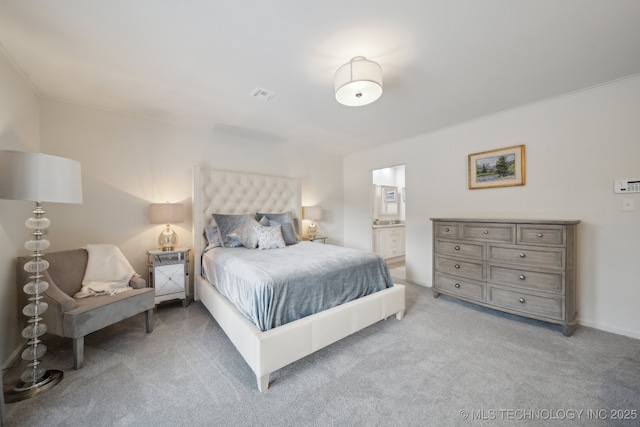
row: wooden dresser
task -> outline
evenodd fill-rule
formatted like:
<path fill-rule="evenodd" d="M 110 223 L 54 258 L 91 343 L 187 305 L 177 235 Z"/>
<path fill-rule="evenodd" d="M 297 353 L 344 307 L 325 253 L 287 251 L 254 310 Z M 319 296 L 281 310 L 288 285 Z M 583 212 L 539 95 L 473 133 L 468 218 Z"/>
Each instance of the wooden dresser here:
<path fill-rule="evenodd" d="M 437 298 L 441 293 L 498 310 L 562 325 L 564 335 L 570 336 L 575 329 L 576 307 L 576 262 L 575 258 L 577 221 L 476 219 L 432 218 L 433 224 L 433 295 Z"/>

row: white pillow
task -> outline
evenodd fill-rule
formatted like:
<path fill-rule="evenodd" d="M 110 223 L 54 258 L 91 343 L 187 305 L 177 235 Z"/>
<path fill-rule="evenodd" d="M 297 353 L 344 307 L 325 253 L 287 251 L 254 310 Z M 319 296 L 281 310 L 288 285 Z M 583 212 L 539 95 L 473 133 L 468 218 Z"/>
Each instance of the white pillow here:
<path fill-rule="evenodd" d="M 247 220 L 227 235 L 232 239 L 239 242 L 247 248 L 251 249 L 255 249 L 258 245 L 258 237 L 254 227 L 260 225 L 257 221 L 249 217 Z"/>
<path fill-rule="evenodd" d="M 253 227 L 258 237 L 258 248 L 261 250 L 283 248 L 286 246 L 285 242 L 282 235 L 282 227 L 279 225 L 271 227 L 266 227 L 258 225 Z"/>

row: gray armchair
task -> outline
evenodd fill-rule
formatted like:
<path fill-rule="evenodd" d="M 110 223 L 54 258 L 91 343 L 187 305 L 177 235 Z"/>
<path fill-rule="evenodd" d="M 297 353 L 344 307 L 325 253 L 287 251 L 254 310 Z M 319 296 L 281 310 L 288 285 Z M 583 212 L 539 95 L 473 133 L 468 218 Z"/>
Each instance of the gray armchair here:
<path fill-rule="evenodd" d="M 47 327 L 47 332 L 58 336 L 72 338 L 73 342 L 73 368 L 78 369 L 83 367 L 84 339 L 86 335 L 145 311 L 146 333 L 153 331 L 153 310 L 155 306 L 155 294 L 153 288 L 146 287 L 146 281 L 138 277 L 133 277 L 129 285 L 135 289 L 109 296 L 98 296 L 76 299 L 72 297 L 81 289 L 88 258 L 88 254 L 85 248 L 44 254 L 43 258 L 51 264 L 42 279 L 49 283 L 49 289 L 43 293 L 43 301 L 47 302 L 48 310 L 41 315 Z M 17 260 L 17 273 L 19 290 L 29 281 L 29 273 L 25 272 L 23 267 L 29 259 L 20 256 Z M 21 306 L 26 304 L 26 294 L 19 292 L 23 299 Z"/>

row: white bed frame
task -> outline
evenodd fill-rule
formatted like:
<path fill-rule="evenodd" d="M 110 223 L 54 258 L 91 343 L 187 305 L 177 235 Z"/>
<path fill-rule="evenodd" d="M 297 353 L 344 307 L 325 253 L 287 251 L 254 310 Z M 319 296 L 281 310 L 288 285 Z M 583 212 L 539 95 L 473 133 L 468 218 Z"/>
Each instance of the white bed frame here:
<path fill-rule="evenodd" d="M 194 258 L 194 300 L 201 301 L 224 331 L 256 375 L 259 392 L 268 390 L 270 373 L 275 371 L 370 325 L 394 314 L 398 320 L 402 319 L 405 307 L 405 287 L 399 284 L 395 286 L 264 332 L 259 329 L 244 316 L 201 275 L 201 258 L 205 245 L 203 234 L 204 227 L 210 223 L 212 213 L 241 214 L 252 212 L 280 212 L 293 211 L 296 218 L 301 218 L 300 182 L 298 178 L 280 177 L 210 169 L 196 166 L 194 172 L 193 214 Z"/>

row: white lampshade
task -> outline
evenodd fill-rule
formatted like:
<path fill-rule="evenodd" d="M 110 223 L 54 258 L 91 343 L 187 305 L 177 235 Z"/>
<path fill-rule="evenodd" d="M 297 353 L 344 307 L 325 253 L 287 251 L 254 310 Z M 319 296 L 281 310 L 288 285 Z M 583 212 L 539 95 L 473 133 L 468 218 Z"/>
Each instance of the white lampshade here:
<path fill-rule="evenodd" d="M 335 92 L 336 100 L 340 103 L 347 106 L 361 106 L 369 104 L 377 100 L 382 94 L 383 88 L 382 71 L 381 67 L 378 63 L 368 60 L 364 56 L 353 57 L 349 63 L 345 64 L 338 69 L 335 75 Z"/>
<path fill-rule="evenodd" d="M 317 206 L 304 206 L 303 209 L 303 219 L 313 221 L 318 220 L 322 218 L 322 212 L 321 207 Z"/>
<path fill-rule="evenodd" d="M 82 191 L 81 166 L 79 162 L 70 159 L 38 153 L 6 150 L 0 150 L 0 199 L 37 201 L 42 202 L 82 203 Z"/>
<path fill-rule="evenodd" d="M 155 203 L 150 205 L 150 224 L 159 224 L 182 223 L 184 220 L 184 208 L 183 204 L 177 203 Z"/>

